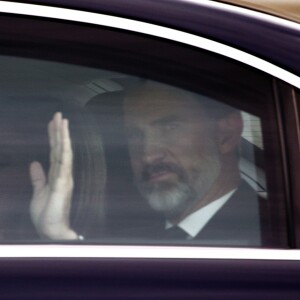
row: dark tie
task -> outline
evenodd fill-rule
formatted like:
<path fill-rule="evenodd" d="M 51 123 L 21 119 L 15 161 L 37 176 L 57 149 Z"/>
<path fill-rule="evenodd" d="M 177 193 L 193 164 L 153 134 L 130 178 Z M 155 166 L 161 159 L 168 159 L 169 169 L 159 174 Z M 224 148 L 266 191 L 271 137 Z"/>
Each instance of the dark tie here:
<path fill-rule="evenodd" d="M 167 229 L 164 234 L 164 238 L 168 240 L 184 240 L 186 239 L 188 235 L 184 230 L 177 226 L 173 226 L 173 227 Z"/>

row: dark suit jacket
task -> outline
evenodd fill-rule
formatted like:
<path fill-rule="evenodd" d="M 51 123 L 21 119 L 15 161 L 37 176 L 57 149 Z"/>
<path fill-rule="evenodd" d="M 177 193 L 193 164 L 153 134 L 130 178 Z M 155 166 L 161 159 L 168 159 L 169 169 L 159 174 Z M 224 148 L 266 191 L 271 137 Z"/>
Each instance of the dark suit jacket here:
<path fill-rule="evenodd" d="M 262 246 L 261 230 L 260 201 L 265 201 L 265 199 L 261 199 L 257 194 L 246 182 L 242 181 L 240 185 L 233 195 L 228 200 L 224 205 L 212 218 L 199 233 L 194 239 L 172 239 L 165 240 L 164 228 L 165 220 L 155 226 L 151 226 L 144 228 L 137 228 L 131 232 L 131 237 L 136 237 L 135 242 L 146 243 L 146 244 L 156 242 L 159 244 L 187 244 L 209 246 Z"/>
<path fill-rule="evenodd" d="M 216 213 L 195 238 L 191 239 L 165 239 L 165 219 L 157 223 L 152 222 L 144 226 L 136 226 L 129 228 L 124 227 L 119 230 L 116 235 L 111 236 L 115 241 L 138 244 L 185 244 L 209 246 L 260 246 L 264 245 L 261 235 L 261 217 L 260 202 L 266 200 L 260 198 L 257 194 L 246 182 L 242 181 L 240 185 L 233 195 L 228 200 L 220 210 Z"/>
<path fill-rule="evenodd" d="M 260 206 L 259 202 L 265 200 L 260 198 L 257 194 L 247 183 L 243 181 L 237 190 L 217 213 L 212 218 L 193 240 L 193 244 L 226 246 L 261 246 L 262 244 L 260 216 Z"/>

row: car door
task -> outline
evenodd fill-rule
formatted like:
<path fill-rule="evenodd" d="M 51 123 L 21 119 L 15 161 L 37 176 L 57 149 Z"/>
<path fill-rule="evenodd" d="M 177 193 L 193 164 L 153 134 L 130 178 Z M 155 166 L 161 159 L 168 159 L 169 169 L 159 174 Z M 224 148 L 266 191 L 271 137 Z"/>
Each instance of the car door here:
<path fill-rule="evenodd" d="M 299 35 L 296 24 L 282 26 L 253 16 L 253 26 L 279 33 L 274 29 L 285 28 L 282 37 L 290 55 L 286 57 L 284 47 L 267 50 L 277 45 L 278 40 L 271 40 L 267 45 L 255 44 L 256 33 L 251 34 L 247 44 L 244 36 L 239 33 L 239 39 L 233 40 L 236 22 L 246 24 L 251 16 L 206 5 L 198 7 L 214 14 L 217 23 L 233 15 L 237 18 L 223 31 L 214 26 L 199 27 L 198 35 L 191 22 L 183 22 L 190 15 L 186 12 L 177 22 L 155 15 L 149 23 L 145 21 L 147 12 L 140 13 L 142 21 L 137 21 L 137 9 L 150 3 L 132 5 L 134 18 L 124 9 L 122 17 L 118 17 L 122 4 L 116 7 L 89 3 L 83 11 L 66 1 L 66 8 L 16 3 L 12 4 L 2 1 L 0 40 L 2 118 L 1 182 L 2 190 L 1 228 L 3 254 L 1 274 L 4 295 L 18 296 L 21 290 L 22 297 L 63 297 L 77 295 L 98 298 L 140 297 L 145 298 L 203 297 L 207 299 L 237 297 L 266 297 L 279 298 L 289 291 L 289 297 L 296 297 L 298 293 L 298 220 L 298 120 L 299 71 L 297 66 L 299 46 L 295 41 Z M 238 152 L 240 156 L 240 171 L 244 181 L 259 195 L 257 218 L 253 217 L 252 224 L 260 233 L 261 241 L 257 244 L 246 238 L 232 238 L 234 230 L 240 232 L 242 228 L 250 206 L 231 208 L 219 228 L 200 240 L 171 240 L 157 239 L 156 228 L 165 222 L 161 215 L 149 208 L 134 185 L 123 115 L 123 103 L 131 89 L 145 80 L 165 85 L 187 96 L 191 93 L 207 99 L 214 112 L 225 110 L 229 107 L 241 113 L 244 127 Z M 32 191 L 27 166 L 33 161 L 41 161 L 46 172 L 49 168 L 47 130 L 47 124 L 58 110 L 69 119 L 74 159 L 74 188 L 69 220 L 72 228 L 81 238 L 73 241 L 51 240 L 32 223 L 29 210 Z M 149 99 L 149 106 L 158 111 L 162 108 Z M 149 232 L 151 226 L 155 233 L 141 236 L 140 232 Z M 166 3 L 158 3 L 153 7 L 168 7 Z M 196 13 L 189 18 L 196 21 Z M 101 13 L 88 12 L 92 9 Z"/>

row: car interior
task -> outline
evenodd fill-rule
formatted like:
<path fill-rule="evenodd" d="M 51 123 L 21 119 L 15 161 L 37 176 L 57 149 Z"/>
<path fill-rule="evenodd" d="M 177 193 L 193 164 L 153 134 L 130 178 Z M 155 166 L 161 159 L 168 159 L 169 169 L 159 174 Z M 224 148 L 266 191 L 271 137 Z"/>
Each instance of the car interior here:
<path fill-rule="evenodd" d="M 161 217 L 156 213 L 151 212 L 134 186 L 123 124 L 122 102 L 128 90 L 140 82 L 140 77 L 108 70 L 12 56 L 0 56 L 2 67 L 0 77 L 2 93 L 1 97 L 3 106 L 1 124 L 3 130 L 1 140 L 1 183 L 4 192 L 1 211 L 3 226 L 3 242 L 34 241 L 39 242 L 39 238 L 31 223 L 28 211 L 32 192 L 28 172 L 30 162 L 36 160 L 41 161 L 45 168 L 49 168 L 48 154 L 47 124 L 56 111 L 62 111 L 63 115 L 69 119 L 73 149 L 75 153 L 74 164 L 75 190 L 71 218 L 73 226 L 85 235 L 89 236 L 91 242 L 99 243 L 99 236 L 105 236 L 105 242 L 116 242 L 112 237 L 117 230 L 120 237 L 117 242 L 128 243 L 128 238 L 122 239 L 122 229 L 130 227 L 147 226 L 155 220 L 159 222 Z M 264 152 L 262 126 L 262 119 L 251 112 L 242 111 L 244 126 L 240 148 L 240 170 L 243 178 L 267 201 L 268 195 L 264 168 Z M 209 73 L 207 84 L 209 88 L 212 83 Z M 119 220 L 110 224 L 110 220 Z"/>

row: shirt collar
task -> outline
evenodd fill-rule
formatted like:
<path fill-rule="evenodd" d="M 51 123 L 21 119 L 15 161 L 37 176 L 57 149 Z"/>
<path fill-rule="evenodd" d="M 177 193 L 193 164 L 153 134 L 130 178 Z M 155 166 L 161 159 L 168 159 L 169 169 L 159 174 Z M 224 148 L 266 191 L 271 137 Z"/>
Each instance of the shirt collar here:
<path fill-rule="evenodd" d="M 234 189 L 229 192 L 221 197 L 212 202 L 196 211 L 189 215 L 179 223 L 176 225 L 186 232 L 190 236 L 187 238 L 194 238 L 204 227 L 208 222 L 221 208 L 229 199 L 237 189 Z M 172 228 L 173 224 L 167 220 L 165 229 Z"/>

